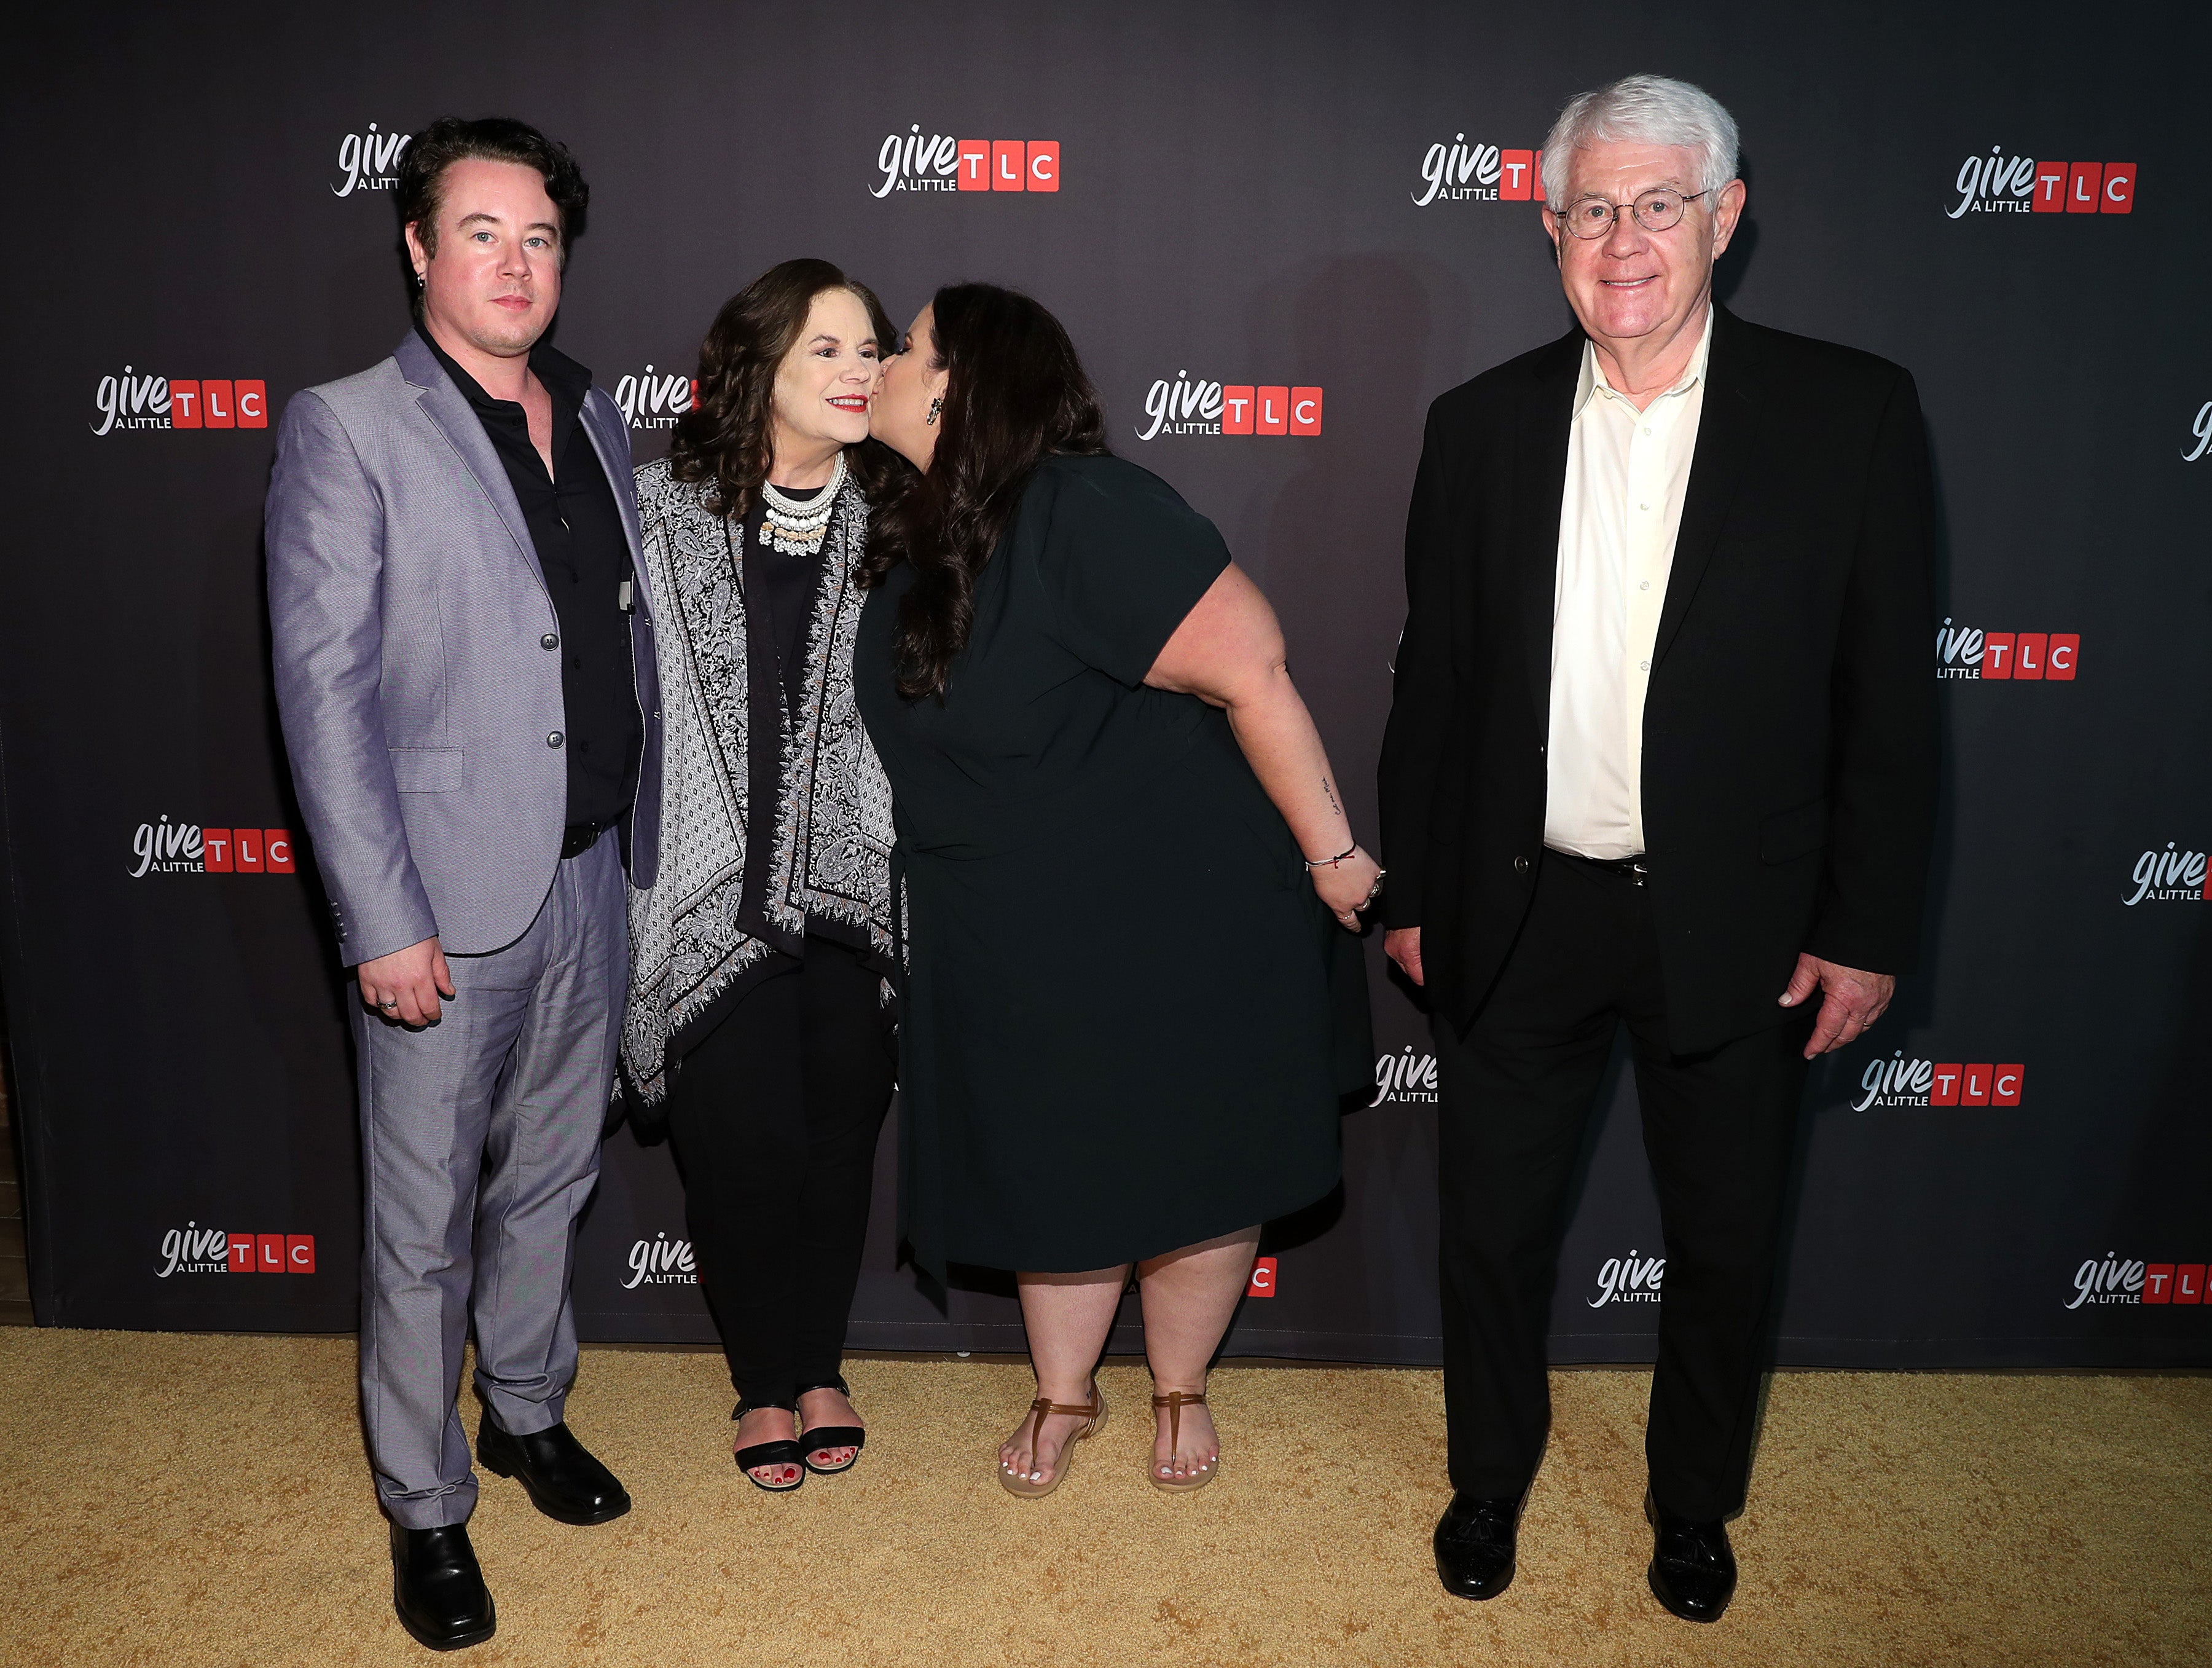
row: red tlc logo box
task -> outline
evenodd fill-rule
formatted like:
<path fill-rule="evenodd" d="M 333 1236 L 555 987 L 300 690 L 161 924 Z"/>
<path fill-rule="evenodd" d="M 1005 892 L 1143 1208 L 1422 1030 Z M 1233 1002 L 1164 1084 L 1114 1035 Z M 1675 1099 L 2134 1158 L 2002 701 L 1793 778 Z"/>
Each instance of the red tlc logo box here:
<path fill-rule="evenodd" d="M 1951 617 L 1947 617 L 1935 636 L 1938 680 L 2071 682 L 2076 679 L 2081 644 L 2080 633 L 2048 631 L 1995 631 L 1954 624 Z"/>
<path fill-rule="evenodd" d="M 2154 1263 L 2145 1267 L 2140 1300 L 2144 1305 L 2202 1305 L 2205 1300 L 2206 1265 Z"/>
<path fill-rule="evenodd" d="M 1162 435 L 1203 435 L 1319 437 L 1322 430 L 1325 391 L 1319 386 L 1271 385 L 1225 385 L 1204 378 L 1194 380 L 1182 369 L 1173 380 L 1157 380 L 1147 392 L 1144 405 L 1150 424 L 1136 431 L 1140 441 Z"/>
<path fill-rule="evenodd" d="M 1060 143 L 1055 140 L 1007 141 L 963 140 L 957 143 L 956 179 L 959 192 L 1057 192 L 1060 188 Z"/>
<path fill-rule="evenodd" d="M 311 1275 L 316 1272 L 315 1241 L 313 1234 L 258 1233 L 231 1233 L 228 1239 L 228 1268 L 231 1273 L 299 1274 Z"/>
<path fill-rule="evenodd" d="M 2126 215 L 2132 211 L 2136 180 L 2136 166 L 2128 162 L 2063 161 L 2039 161 L 2035 165 L 2031 212 Z"/>
<path fill-rule="evenodd" d="M 119 375 L 103 376 L 95 387 L 94 405 L 100 419 L 90 428 L 94 435 L 138 429 L 265 429 L 270 424 L 265 380 L 252 379 L 175 379 L 139 374 L 128 364 Z"/>
<path fill-rule="evenodd" d="M 1248 1283 L 1246 1296 L 1258 1298 L 1271 1298 L 1278 1294 L 1279 1259 L 1272 1256 L 1256 1257 Z"/>
<path fill-rule="evenodd" d="M 204 873 L 291 874 L 295 872 L 291 837 L 287 830 L 206 828 L 201 831 Z"/>

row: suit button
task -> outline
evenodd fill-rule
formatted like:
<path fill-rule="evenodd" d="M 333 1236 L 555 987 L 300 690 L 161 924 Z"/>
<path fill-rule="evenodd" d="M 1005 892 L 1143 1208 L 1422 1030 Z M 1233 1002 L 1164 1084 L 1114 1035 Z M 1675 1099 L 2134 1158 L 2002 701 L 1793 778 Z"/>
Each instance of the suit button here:
<path fill-rule="evenodd" d="M 1513 860 L 1513 867 L 1516 874 L 1525 874 L 1528 872 L 1529 865 L 1528 859 L 1523 855 L 1516 855 Z"/>
<path fill-rule="evenodd" d="M 549 632 L 541 636 L 540 642 L 542 648 L 549 651 L 556 649 L 559 646 L 559 638 L 557 635 Z"/>
<path fill-rule="evenodd" d="M 562 733 L 555 730 L 547 736 L 547 744 L 550 748 L 559 749 L 563 746 L 564 739 Z"/>

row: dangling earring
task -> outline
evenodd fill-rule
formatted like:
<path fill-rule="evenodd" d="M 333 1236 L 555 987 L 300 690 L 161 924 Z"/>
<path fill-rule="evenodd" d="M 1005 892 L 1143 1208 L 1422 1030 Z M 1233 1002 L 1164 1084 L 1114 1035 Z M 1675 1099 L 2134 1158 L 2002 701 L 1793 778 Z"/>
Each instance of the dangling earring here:
<path fill-rule="evenodd" d="M 933 425 L 937 423 L 944 403 L 943 399 L 939 397 L 933 399 L 925 419 L 926 424 Z"/>

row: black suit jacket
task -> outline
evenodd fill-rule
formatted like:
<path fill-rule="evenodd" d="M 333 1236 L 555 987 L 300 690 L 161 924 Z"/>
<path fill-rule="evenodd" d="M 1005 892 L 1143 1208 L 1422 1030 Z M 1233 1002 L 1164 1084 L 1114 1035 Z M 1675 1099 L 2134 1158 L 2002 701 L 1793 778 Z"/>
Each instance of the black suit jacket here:
<path fill-rule="evenodd" d="M 1801 951 L 1867 971 L 1905 972 L 1916 958 L 1935 808 L 1938 742 L 1930 653 L 1933 495 L 1923 421 L 1911 375 L 1875 356 L 1746 323 L 1717 310 L 1700 425 L 1646 694 L 1642 770 L 1643 812 L 1672 1048 L 1695 1052 L 1779 1021 L 1778 1001 Z M 1513 947 L 1544 858 L 1547 739 L 1557 551 L 1570 427 L 1584 338 L 1579 329 L 1443 394 L 1431 407 L 1407 534 L 1407 609 L 1379 777 L 1389 926 L 1421 928 L 1425 981 L 1439 1010 L 1462 1028 L 1471 1023 Z"/>

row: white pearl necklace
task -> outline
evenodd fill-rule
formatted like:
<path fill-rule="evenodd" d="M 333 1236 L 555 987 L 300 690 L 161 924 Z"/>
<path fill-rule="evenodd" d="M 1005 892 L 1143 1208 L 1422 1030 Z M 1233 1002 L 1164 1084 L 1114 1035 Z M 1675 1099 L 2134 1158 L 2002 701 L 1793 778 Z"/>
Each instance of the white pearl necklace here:
<path fill-rule="evenodd" d="M 831 477 L 824 488 L 810 501 L 799 502 L 787 497 L 773 484 L 764 480 L 760 489 L 763 508 L 762 541 L 779 552 L 809 556 L 819 551 L 848 469 L 843 452 L 838 452 Z"/>

